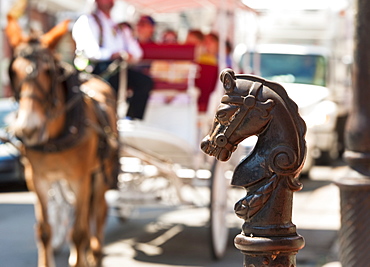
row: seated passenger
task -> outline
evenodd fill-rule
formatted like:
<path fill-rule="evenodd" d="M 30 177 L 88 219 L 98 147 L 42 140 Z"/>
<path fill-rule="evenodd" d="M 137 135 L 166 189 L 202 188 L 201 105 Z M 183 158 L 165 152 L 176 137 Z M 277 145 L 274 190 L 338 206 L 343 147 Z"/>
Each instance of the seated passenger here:
<path fill-rule="evenodd" d="M 168 29 L 162 33 L 161 43 L 164 44 L 176 44 L 178 43 L 177 38 L 177 34 L 174 30 Z"/>
<path fill-rule="evenodd" d="M 155 43 L 154 38 L 155 29 L 156 23 L 154 19 L 150 16 L 148 15 L 145 15 L 141 16 L 135 27 L 136 33 L 136 37 L 139 43 L 142 44 Z"/>
<path fill-rule="evenodd" d="M 196 48 L 195 54 L 196 52 L 196 58 L 198 59 L 202 52 L 202 46 L 204 38 L 204 35 L 200 30 L 194 29 L 193 30 L 189 30 L 189 31 L 186 37 L 184 44 L 195 45 L 195 50 Z"/>
<path fill-rule="evenodd" d="M 137 41 L 133 38 L 132 33 L 129 28 L 125 28 L 121 29 L 110 17 L 110 12 L 114 4 L 114 0 L 96 0 L 96 10 L 91 14 L 81 16 L 75 23 L 73 27 L 72 34 L 76 44 L 76 53 L 81 54 L 88 58 L 92 68 L 92 73 L 104 76 L 116 92 L 118 92 L 119 86 L 119 71 L 114 71 L 107 74 L 107 69 L 113 61 L 125 60 L 129 63 L 135 63 L 141 58 L 143 53 Z M 133 118 L 142 119 L 144 115 L 149 93 L 153 87 L 153 83 L 151 78 L 135 70 L 128 68 L 128 85 L 133 91 L 133 95 L 131 99 L 127 114 L 128 117 Z"/>
<path fill-rule="evenodd" d="M 213 65 L 218 65 L 218 58 L 219 44 L 219 40 L 218 35 L 214 33 L 211 33 L 204 36 L 203 45 L 203 50 L 199 58 L 199 62 L 200 64 Z"/>

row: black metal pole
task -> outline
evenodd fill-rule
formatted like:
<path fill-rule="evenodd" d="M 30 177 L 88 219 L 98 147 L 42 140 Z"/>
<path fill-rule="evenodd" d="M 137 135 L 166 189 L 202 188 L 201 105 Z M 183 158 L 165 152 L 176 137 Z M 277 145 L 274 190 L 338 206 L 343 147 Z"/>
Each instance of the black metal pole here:
<path fill-rule="evenodd" d="M 243 267 L 296 267 L 296 255 L 298 250 L 302 249 L 305 243 L 303 237 L 296 233 L 296 227 L 291 221 L 293 191 L 287 185 L 283 178 L 277 180 L 277 185 L 272 194 L 271 198 L 274 203 L 270 203 L 255 216 L 252 220 L 247 220 L 242 227 L 242 233 L 237 236 L 234 240 L 235 245 L 244 255 Z M 239 209 L 237 203 L 236 210 Z"/>
<path fill-rule="evenodd" d="M 352 109 L 347 122 L 345 134 L 346 150 L 343 157 L 351 168 L 346 176 L 340 179 L 337 183 L 340 189 L 341 205 L 341 228 L 339 233 L 340 253 L 340 260 L 343 266 L 348 267 L 369 266 L 370 258 L 370 253 L 368 253 L 368 246 L 370 243 L 370 103 L 369 105 L 370 94 L 370 1 L 364 0 L 356 0 L 355 39 L 353 73 L 353 94 Z"/>

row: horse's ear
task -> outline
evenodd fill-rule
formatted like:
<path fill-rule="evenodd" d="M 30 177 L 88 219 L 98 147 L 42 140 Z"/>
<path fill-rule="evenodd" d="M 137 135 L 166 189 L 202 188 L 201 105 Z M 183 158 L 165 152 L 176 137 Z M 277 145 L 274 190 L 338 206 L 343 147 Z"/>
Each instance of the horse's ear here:
<path fill-rule="evenodd" d="M 7 38 L 8 38 L 10 44 L 13 48 L 20 44 L 26 38 L 24 38 L 22 30 L 17 21 L 13 16 L 9 15 L 7 17 L 8 23 L 5 30 Z"/>
<path fill-rule="evenodd" d="M 65 20 L 57 25 L 48 32 L 42 35 L 40 40 L 42 45 L 43 45 L 48 48 L 53 49 L 54 49 L 60 40 L 63 36 L 68 30 L 68 27 L 70 20 Z"/>

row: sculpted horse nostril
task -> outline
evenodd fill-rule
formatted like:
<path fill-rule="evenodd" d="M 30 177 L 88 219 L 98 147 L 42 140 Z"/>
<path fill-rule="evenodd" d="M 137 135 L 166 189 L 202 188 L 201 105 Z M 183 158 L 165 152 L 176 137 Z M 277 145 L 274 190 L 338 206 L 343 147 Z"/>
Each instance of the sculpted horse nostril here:
<path fill-rule="evenodd" d="M 232 152 L 226 149 L 222 148 L 218 154 L 216 156 L 217 159 L 221 161 L 226 161 L 230 159 Z"/>
<path fill-rule="evenodd" d="M 204 139 L 201 143 L 201 147 L 202 151 L 206 152 L 209 148 L 210 144 L 210 141 L 208 139 Z"/>

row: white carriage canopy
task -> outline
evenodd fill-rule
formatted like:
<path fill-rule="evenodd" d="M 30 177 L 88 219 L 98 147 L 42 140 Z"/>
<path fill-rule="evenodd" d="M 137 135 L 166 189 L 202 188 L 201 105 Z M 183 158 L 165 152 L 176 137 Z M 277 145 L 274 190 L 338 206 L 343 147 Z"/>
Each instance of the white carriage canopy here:
<path fill-rule="evenodd" d="M 241 43 L 250 46 L 255 42 L 257 13 L 254 9 L 245 4 L 245 0 L 187 0 L 183 1 L 165 0 L 116 0 L 116 3 L 123 2 L 135 8 L 133 14 L 143 14 L 152 15 L 155 19 L 168 14 L 182 14 L 186 13 L 187 19 L 194 23 L 190 26 L 206 31 L 212 31 L 218 33 L 219 39 L 219 71 L 223 70 L 226 66 L 226 40 L 231 40 L 235 49 L 237 44 Z M 217 83 L 216 90 L 220 96 L 223 94 L 223 89 L 219 83 Z M 237 68 L 235 61 L 233 68 Z M 180 29 L 179 37 L 182 31 Z M 203 25 L 207 25 L 204 29 Z"/>
<path fill-rule="evenodd" d="M 249 7 L 243 4 L 241 0 L 188 0 L 184 1 L 162 0 L 123 0 L 128 3 L 129 3 L 138 8 L 147 12 L 160 13 L 167 13 L 183 11 L 188 9 L 203 8 L 214 8 L 226 10 L 232 10 L 235 8 L 240 8 L 249 9 Z"/>

